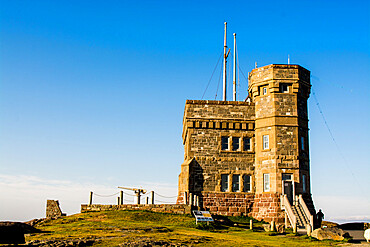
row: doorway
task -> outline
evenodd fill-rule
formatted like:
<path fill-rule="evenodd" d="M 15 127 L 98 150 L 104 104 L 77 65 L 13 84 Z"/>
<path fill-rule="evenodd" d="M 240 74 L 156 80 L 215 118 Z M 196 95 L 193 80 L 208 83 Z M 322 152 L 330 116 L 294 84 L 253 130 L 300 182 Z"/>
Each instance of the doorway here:
<path fill-rule="evenodd" d="M 283 194 L 287 195 L 287 199 L 288 198 L 290 204 L 293 205 L 293 186 L 292 181 L 283 181 L 284 185 L 284 192 Z"/>
<path fill-rule="evenodd" d="M 293 187 L 293 175 L 291 174 L 282 174 L 283 189 L 283 193 L 285 196 L 286 194 L 290 204 L 293 205 L 294 192 Z"/>

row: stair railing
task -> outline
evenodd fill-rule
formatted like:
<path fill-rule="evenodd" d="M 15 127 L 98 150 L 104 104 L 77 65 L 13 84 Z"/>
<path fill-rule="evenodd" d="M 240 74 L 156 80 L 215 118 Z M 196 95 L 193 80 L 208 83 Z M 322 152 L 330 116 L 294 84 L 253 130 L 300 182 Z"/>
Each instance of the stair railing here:
<path fill-rule="evenodd" d="M 285 210 L 286 215 L 287 215 L 291 225 L 294 228 L 292 229 L 296 229 L 297 225 L 297 221 L 296 217 L 293 212 L 292 208 L 289 201 L 287 197 L 287 195 L 281 195 L 280 200 L 281 198 L 281 207 L 284 211 Z"/>
<path fill-rule="evenodd" d="M 311 228 L 311 231 L 313 231 L 314 218 L 312 214 L 310 212 L 304 200 L 303 199 L 302 194 L 300 194 L 298 198 L 298 202 L 300 206 L 301 205 L 303 209 L 303 211 L 307 219 L 309 219 L 310 224 Z"/>

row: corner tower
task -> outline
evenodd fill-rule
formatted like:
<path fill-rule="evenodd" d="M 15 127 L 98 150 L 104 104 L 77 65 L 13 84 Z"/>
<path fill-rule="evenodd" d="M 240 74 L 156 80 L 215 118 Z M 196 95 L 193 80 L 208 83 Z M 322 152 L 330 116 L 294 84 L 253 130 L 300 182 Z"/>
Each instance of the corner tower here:
<path fill-rule="evenodd" d="M 256 218 L 283 218 L 283 213 L 279 208 L 280 195 L 286 195 L 291 205 L 293 205 L 297 195 L 302 195 L 310 211 L 314 214 L 314 209 L 310 192 L 310 173 L 309 158 L 307 102 L 310 92 L 310 72 L 299 65 L 283 65 L 273 64 L 252 70 L 249 74 L 249 94 L 255 105 L 255 170 L 255 197 L 252 215 Z M 269 210 L 266 210 L 266 205 L 269 205 Z"/>

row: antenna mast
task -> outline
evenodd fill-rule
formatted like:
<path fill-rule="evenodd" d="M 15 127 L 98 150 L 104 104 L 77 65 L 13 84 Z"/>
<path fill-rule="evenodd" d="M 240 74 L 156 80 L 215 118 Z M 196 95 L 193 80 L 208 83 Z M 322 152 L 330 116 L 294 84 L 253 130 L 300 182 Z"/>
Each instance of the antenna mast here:
<path fill-rule="evenodd" d="M 226 43 L 227 37 L 227 22 L 224 22 L 225 27 L 224 28 L 224 51 L 223 70 L 223 101 L 226 101 L 227 97 L 226 96 L 226 70 L 227 56 L 228 54 L 226 53 L 227 47 L 227 41 Z"/>
<path fill-rule="evenodd" d="M 234 59 L 233 63 L 234 61 L 233 70 L 233 101 L 236 101 L 236 33 L 233 33 L 234 39 L 234 54 L 233 61 Z"/>

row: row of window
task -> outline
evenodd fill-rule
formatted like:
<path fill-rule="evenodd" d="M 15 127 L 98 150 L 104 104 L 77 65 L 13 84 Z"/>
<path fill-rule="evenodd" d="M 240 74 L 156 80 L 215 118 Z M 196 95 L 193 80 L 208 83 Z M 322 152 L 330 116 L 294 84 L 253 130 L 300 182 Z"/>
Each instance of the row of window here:
<path fill-rule="evenodd" d="M 222 136 L 221 139 L 221 150 L 238 151 L 251 151 L 251 138 L 249 137 L 242 137 L 244 138 L 238 137 L 234 137 Z M 230 147 L 230 140 L 231 142 L 231 150 Z"/>
<path fill-rule="evenodd" d="M 231 177 L 232 180 L 231 189 L 232 192 L 250 192 L 252 191 L 251 186 L 252 185 L 251 176 L 251 175 L 244 174 L 246 175 L 233 174 Z M 221 174 L 221 191 L 224 192 L 228 192 L 229 190 L 229 181 L 230 175 L 228 174 Z M 263 173 L 263 191 L 265 192 L 269 192 L 270 190 L 270 175 L 269 173 L 265 173 L 264 175 Z M 307 191 L 306 186 L 306 175 L 302 173 L 302 192 L 304 193 Z M 282 174 L 282 180 L 285 181 L 291 181 L 293 180 L 292 175 L 293 174 Z M 240 183 L 240 178 L 242 175 L 243 182 L 242 187 Z"/>
<path fill-rule="evenodd" d="M 283 93 L 289 93 L 289 89 L 290 85 L 289 84 L 281 83 L 280 86 L 280 91 L 278 92 Z M 265 86 L 261 86 L 260 89 L 261 94 L 263 95 L 267 95 L 267 88 L 269 87 Z"/>
<path fill-rule="evenodd" d="M 231 187 L 231 191 L 234 192 L 242 192 L 240 191 L 247 192 L 251 192 L 251 175 L 244 174 L 246 175 L 233 174 L 231 177 L 232 182 Z M 221 191 L 224 192 L 228 192 L 229 190 L 229 178 L 230 178 L 229 174 L 221 174 Z M 241 186 L 240 179 L 242 176 L 243 183 Z"/>
<path fill-rule="evenodd" d="M 222 136 L 221 139 L 221 150 L 227 151 L 228 149 L 230 152 L 230 140 L 231 142 L 231 151 L 251 151 L 251 139 L 250 137 L 246 137 L 240 138 L 242 137 L 234 137 Z M 263 135 L 262 141 L 263 143 L 263 150 L 265 150 L 269 149 L 269 135 Z M 304 151 L 305 149 L 305 139 L 302 135 L 300 138 L 301 150 Z"/>

